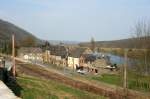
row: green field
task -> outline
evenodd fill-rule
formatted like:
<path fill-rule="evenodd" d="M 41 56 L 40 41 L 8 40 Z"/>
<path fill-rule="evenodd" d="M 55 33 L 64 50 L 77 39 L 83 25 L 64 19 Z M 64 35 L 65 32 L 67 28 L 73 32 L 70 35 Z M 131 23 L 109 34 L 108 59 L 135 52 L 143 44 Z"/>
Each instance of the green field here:
<path fill-rule="evenodd" d="M 122 87 L 123 87 L 123 74 L 104 74 L 100 75 L 102 74 L 98 75 L 81 75 L 77 73 L 74 72 L 72 75 L 73 78 L 76 78 L 89 81 L 89 82 L 92 81 L 96 82 L 97 83 L 102 82 L 112 85 L 116 85 Z M 132 72 L 128 72 L 127 76 L 128 88 L 134 90 L 144 92 L 150 92 L 150 76 L 142 76 L 141 74 Z M 62 72 L 63 68 L 64 67 L 56 66 L 52 66 L 54 65 L 48 67 L 51 68 L 58 70 L 58 71 Z"/>
<path fill-rule="evenodd" d="M 41 79 L 41 78 L 30 76 L 24 75 L 20 75 L 22 76 L 17 77 L 17 81 L 18 85 L 22 88 L 17 87 L 19 88 L 14 88 L 14 92 L 17 94 L 20 94 L 20 97 L 24 99 L 106 99 L 105 97 L 101 96 L 91 93 L 74 88 L 63 84 L 52 80 Z"/>
<path fill-rule="evenodd" d="M 127 81 L 129 90 L 130 89 L 146 92 L 150 92 L 150 77 L 148 76 L 142 76 L 129 73 L 128 79 Z M 102 82 L 115 85 L 123 87 L 123 76 L 118 75 L 114 74 L 104 74 L 102 75 L 101 75 L 90 77 L 91 80 L 99 81 Z"/>

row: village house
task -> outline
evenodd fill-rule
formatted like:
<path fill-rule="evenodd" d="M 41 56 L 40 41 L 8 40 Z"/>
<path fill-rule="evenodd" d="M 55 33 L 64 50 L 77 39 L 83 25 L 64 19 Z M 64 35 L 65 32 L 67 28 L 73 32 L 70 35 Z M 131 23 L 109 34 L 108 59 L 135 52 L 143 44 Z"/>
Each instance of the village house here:
<path fill-rule="evenodd" d="M 67 65 L 66 61 L 67 55 L 67 50 L 64 46 L 58 45 L 50 45 L 45 52 L 43 56 L 44 62 L 47 62 L 53 64 L 59 65 L 63 65 L 63 66 Z"/>
<path fill-rule="evenodd" d="M 68 67 L 75 69 L 76 69 L 77 65 L 79 68 L 79 66 L 83 66 L 85 63 L 85 59 L 84 55 L 88 54 L 92 54 L 92 51 L 88 48 L 74 48 L 76 49 L 71 49 L 73 50 L 69 51 L 68 60 Z"/>
<path fill-rule="evenodd" d="M 43 58 L 42 55 L 43 53 L 41 48 L 35 47 L 21 47 L 18 51 L 18 57 L 24 59 L 25 60 L 29 60 L 33 62 L 43 62 Z"/>
<path fill-rule="evenodd" d="M 49 50 L 45 50 L 45 51 L 42 56 L 43 56 L 42 59 L 43 57 L 43 62 L 49 62 L 50 60 L 50 51 Z"/>

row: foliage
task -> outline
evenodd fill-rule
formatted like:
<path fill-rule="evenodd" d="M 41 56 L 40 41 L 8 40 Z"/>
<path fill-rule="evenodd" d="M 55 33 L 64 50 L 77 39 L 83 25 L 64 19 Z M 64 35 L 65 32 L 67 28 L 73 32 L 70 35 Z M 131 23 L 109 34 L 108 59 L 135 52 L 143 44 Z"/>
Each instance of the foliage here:
<path fill-rule="evenodd" d="M 150 65 L 150 61 L 149 63 L 150 59 L 150 54 L 148 53 L 150 53 L 148 49 L 150 48 L 150 43 L 149 45 L 150 41 L 150 23 L 149 22 L 145 20 L 142 20 L 140 21 L 135 25 L 134 34 L 137 39 L 136 44 L 141 45 L 144 50 L 144 54 L 143 52 L 144 57 L 141 58 L 144 60 L 144 64 L 141 65 L 143 66 L 139 68 L 141 68 L 143 68 L 146 75 L 149 73 L 150 73 L 150 69 L 149 71 Z M 139 69 L 138 70 L 139 66 L 138 64 L 137 69 L 138 71 L 136 72 L 140 71 L 140 69 Z"/>
<path fill-rule="evenodd" d="M 11 54 L 12 50 L 12 46 L 11 41 L 9 41 L 5 40 L 5 41 L 0 42 L 0 53 Z"/>
<path fill-rule="evenodd" d="M 38 39 L 30 33 L 18 27 L 11 23 L 4 21 L 0 19 L 0 43 L 3 42 L 5 42 L 7 39 L 7 41 L 11 41 L 11 37 L 13 33 L 15 36 L 15 40 L 18 45 L 21 45 L 22 42 L 19 42 L 29 37 L 33 39 L 34 39 L 34 42 L 35 40 L 37 44 L 42 43 L 42 41 Z M 1 43 L 0 45 L 1 47 Z"/>
<path fill-rule="evenodd" d="M 21 41 L 21 46 L 27 47 L 31 47 L 35 46 L 36 42 L 34 38 L 29 36 L 27 37 Z"/>
<path fill-rule="evenodd" d="M 92 36 L 91 41 L 91 46 L 90 47 L 93 52 L 95 51 L 95 47 L 96 47 L 94 38 Z"/>

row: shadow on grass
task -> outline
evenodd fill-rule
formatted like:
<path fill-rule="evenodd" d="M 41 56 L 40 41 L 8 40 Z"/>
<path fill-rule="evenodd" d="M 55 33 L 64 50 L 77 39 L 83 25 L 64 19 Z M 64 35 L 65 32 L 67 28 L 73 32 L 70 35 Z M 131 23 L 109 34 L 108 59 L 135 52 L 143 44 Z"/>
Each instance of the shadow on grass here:
<path fill-rule="evenodd" d="M 7 74 L 8 76 L 7 81 L 6 79 L 5 83 L 13 92 L 16 96 L 20 97 L 21 95 L 21 90 L 23 90 L 23 88 L 17 83 L 16 78 L 15 79 L 9 71 Z"/>

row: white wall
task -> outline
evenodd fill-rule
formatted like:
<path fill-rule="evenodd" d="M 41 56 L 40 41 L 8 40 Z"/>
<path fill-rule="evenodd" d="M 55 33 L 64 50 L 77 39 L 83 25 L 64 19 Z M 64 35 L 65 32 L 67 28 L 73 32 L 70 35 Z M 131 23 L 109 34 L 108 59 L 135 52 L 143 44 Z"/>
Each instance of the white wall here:
<path fill-rule="evenodd" d="M 79 65 L 79 58 L 68 57 L 68 67 L 76 69 L 76 65 L 80 66 Z"/>
<path fill-rule="evenodd" d="M 56 60 L 60 61 L 61 60 L 61 56 L 56 56 Z"/>
<path fill-rule="evenodd" d="M 27 59 L 28 61 L 29 57 L 28 55 L 24 55 L 23 57 L 26 61 Z"/>
<path fill-rule="evenodd" d="M 68 67 L 73 67 L 73 61 L 74 63 L 73 57 L 68 57 Z"/>
<path fill-rule="evenodd" d="M 79 58 L 74 58 L 74 65 L 73 63 L 74 69 L 76 69 L 76 65 L 80 66 L 79 65 Z"/>
<path fill-rule="evenodd" d="M 28 60 L 30 60 L 35 61 L 35 60 L 40 62 L 43 61 L 42 54 L 32 55 L 34 54 L 25 54 L 24 56 L 23 54 L 23 59 Z"/>

